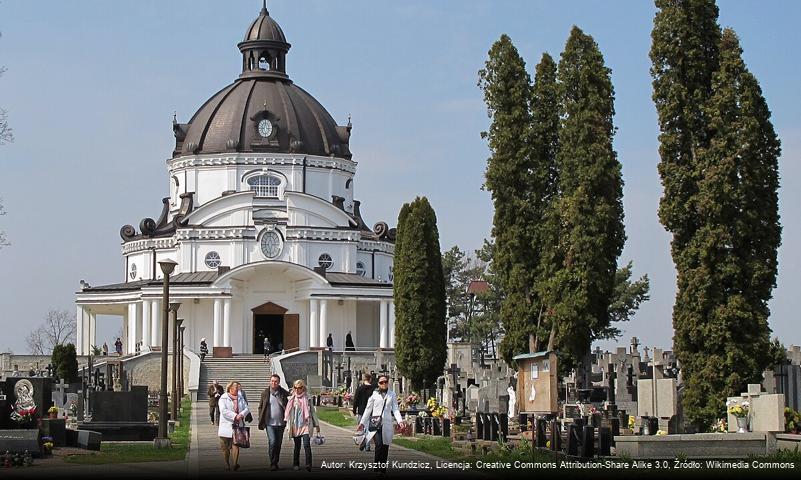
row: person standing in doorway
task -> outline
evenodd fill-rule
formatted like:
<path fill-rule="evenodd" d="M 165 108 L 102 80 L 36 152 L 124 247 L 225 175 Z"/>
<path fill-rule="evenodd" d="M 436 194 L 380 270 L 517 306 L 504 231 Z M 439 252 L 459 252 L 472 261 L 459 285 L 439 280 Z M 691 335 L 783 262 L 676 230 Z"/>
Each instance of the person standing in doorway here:
<path fill-rule="evenodd" d="M 218 405 L 219 399 L 224 392 L 222 387 L 215 379 L 208 389 L 209 414 L 210 414 L 212 424 L 215 425 L 217 424 L 219 417 L 219 407 Z"/>
<path fill-rule="evenodd" d="M 108 346 L 106 342 L 105 341 L 102 347 L 102 352 L 103 356 L 107 356 L 108 354 Z"/>
<path fill-rule="evenodd" d="M 358 427 L 357 432 L 367 431 L 366 442 L 375 441 L 375 460 L 376 466 L 375 471 L 385 475 L 389 449 L 394 435 L 393 422 L 393 416 L 399 427 L 405 425 L 399 411 L 397 397 L 394 391 L 389 390 L 389 377 L 383 374 L 378 376 L 378 387 L 372 394 L 368 401 Z"/>
<path fill-rule="evenodd" d="M 331 332 L 330 334 L 329 332 L 328 338 L 327 336 L 326 344 L 329 351 L 333 351 L 334 343 Z"/>
<path fill-rule="evenodd" d="M 314 407 L 308 394 L 303 380 L 297 379 L 293 384 L 293 390 L 292 395 L 288 399 L 284 417 L 286 423 L 289 428 L 289 435 L 294 439 L 293 470 L 300 470 L 300 448 L 302 442 L 305 452 L 306 470 L 311 472 L 312 466 L 312 453 L 310 443 L 310 435 L 312 428 L 315 428 L 318 436 L 320 432 L 319 421 Z"/>
<path fill-rule="evenodd" d="M 356 389 L 353 399 L 353 406 L 352 410 L 354 415 L 359 419 L 363 416 L 365 410 L 369 399 L 371 397 L 375 387 L 372 383 L 372 375 L 369 373 L 364 373 L 362 377 L 363 382 Z M 370 444 L 365 441 L 365 450 L 370 451 Z"/>
<path fill-rule="evenodd" d="M 208 354 L 208 346 L 205 338 L 202 338 L 200 342 L 200 356 L 201 362 L 203 362 Z"/>
<path fill-rule="evenodd" d="M 266 360 L 268 356 L 272 353 L 272 344 L 269 338 L 270 337 L 265 336 L 263 341 L 264 359 Z"/>
<path fill-rule="evenodd" d="M 286 423 L 284 416 L 288 399 L 289 392 L 282 388 L 280 384 L 281 380 L 278 374 L 273 374 L 270 379 L 270 385 L 262 392 L 258 410 L 259 419 L 257 428 L 261 430 L 265 429 L 268 437 L 268 456 L 271 470 L 276 472 L 279 468 L 278 465 L 281 451 L 283 434 L 285 429 Z"/>
<path fill-rule="evenodd" d="M 118 356 L 121 356 L 122 354 L 122 347 L 123 345 L 121 340 L 118 336 L 117 338 L 114 345 L 115 345 L 115 350 Z"/>
<path fill-rule="evenodd" d="M 226 392 L 219 399 L 220 420 L 218 431 L 218 435 L 220 438 L 220 445 L 227 470 L 231 470 L 231 461 L 233 461 L 233 471 L 239 470 L 240 465 L 238 464 L 239 454 L 239 447 L 233 443 L 233 439 L 234 435 L 233 430 L 234 426 L 244 426 L 244 420 L 249 412 L 248 406 L 244 396 L 239 394 L 239 384 L 236 382 L 231 382 L 227 385 Z"/>
<path fill-rule="evenodd" d="M 349 332 L 346 334 L 345 345 L 345 350 L 348 351 L 355 351 L 355 347 L 352 336 L 351 331 L 347 331 Z"/>

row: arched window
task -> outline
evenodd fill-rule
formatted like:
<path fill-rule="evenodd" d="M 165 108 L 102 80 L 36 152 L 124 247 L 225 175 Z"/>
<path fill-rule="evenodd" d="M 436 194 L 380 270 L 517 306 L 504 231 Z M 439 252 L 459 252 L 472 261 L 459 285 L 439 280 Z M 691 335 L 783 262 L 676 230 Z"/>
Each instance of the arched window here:
<path fill-rule="evenodd" d="M 247 180 L 250 190 L 255 192 L 257 197 L 279 198 L 279 187 L 281 183 L 280 179 L 274 176 L 268 175 L 260 175 L 258 176 L 252 177 Z"/>
<path fill-rule="evenodd" d="M 205 257 L 205 265 L 209 268 L 213 269 L 218 268 L 221 264 L 221 258 L 219 254 L 215 251 L 209 251 Z"/>
<path fill-rule="evenodd" d="M 363 277 L 365 276 L 366 272 L 365 264 L 361 261 L 356 262 L 356 274 Z"/>

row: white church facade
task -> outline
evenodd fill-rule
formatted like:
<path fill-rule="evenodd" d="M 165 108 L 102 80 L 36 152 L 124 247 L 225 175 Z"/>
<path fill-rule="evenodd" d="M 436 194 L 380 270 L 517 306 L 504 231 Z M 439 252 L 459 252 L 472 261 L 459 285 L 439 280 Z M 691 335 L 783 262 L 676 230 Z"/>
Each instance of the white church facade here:
<path fill-rule="evenodd" d="M 144 218 L 137 226 L 127 225 L 121 228 L 123 282 L 93 287 L 87 284 L 76 294 L 78 355 L 84 355 L 104 339 L 97 339 L 97 323 L 110 315 L 123 318 L 123 353 L 150 350 L 161 345 L 162 317 L 162 274 L 157 262 L 169 259 L 178 263 L 171 278 L 170 303 L 180 303 L 177 316 L 183 320 L 186 347 L 196 352 L 203 337 L 211 347 L 229 347 L 233 355 L 263 353 L 263 338 L 268 336 L 274 348 L 290 352 L 324 348 L 330 333 L 336 350 L 344 350 L 346 334 L 350 331 L 356 351 L 394 349 L 394 308 L 392 298 L 392 271 L 395 231 L 382 222 L 369 229 L 362 218 L 359 203 L 354 196 L 356 167 L 349 148 L 351 125 L 339 126 L 321 104 L 292 81 L 286 73 L 286 59 L 290 46 L 279 26 L 264 7 L 238 46 L 242 56 L 242 74 L 204 103 L 187 123 L 173 122 L 176 147 L 166 165 L 169 190 L 158 219 Z"/>

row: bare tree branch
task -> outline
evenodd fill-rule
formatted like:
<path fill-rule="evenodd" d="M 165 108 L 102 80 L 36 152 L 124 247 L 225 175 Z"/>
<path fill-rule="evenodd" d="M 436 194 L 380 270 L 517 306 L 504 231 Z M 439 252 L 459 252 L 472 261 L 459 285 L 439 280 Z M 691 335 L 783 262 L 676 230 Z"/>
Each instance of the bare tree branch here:
<path fill-rule="evenodd" d="M 1 230 L 0 231 L 0 249 L 1 249 L 6 246 L 10 245 L 5 234 L 6 233 Z M 0 216 L 5 215 L 6 213 L 3 206 L 2 202 L 2 198 L 0 198 Z"/>
<path fill-rule="evenodd" d="M 44 323 L 30 333 L 26 339 L 26 342 L 31 353 L 38 355 L 50 355 L 55 345 L 59 345 L 75 342 L 77 326 L 76 315 L 65 310 L 55 310 L 51 309 L 46 316 Z"/>

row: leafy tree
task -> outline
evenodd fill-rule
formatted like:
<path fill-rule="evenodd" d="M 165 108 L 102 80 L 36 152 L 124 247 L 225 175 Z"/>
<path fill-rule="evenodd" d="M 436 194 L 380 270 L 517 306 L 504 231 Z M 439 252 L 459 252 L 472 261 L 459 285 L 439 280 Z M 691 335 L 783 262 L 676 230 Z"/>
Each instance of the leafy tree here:
<path fill-rule="evenodd" d="M 414 388 L 429 387 L 442 372 L 446 359 L 446 313 L 445 282 L 435 213 L 425 197 L 419 197 L 410 204 L 404 204 L 399 214 L 394 263 L 394 298 L 396 309 L 396 338 L 395 353 L 400 373 L 410 379 Z"/>
<path fill-rule="evenodd" d="M 605 339 L 615 339 L 621 336 L 622 332 L 612 324 L 629 321 L 635 314 L 642 302 L 649 300 L 649 291 L 650 285 L 648 276 L 644 275 L 637 280 L 633 281 L 631 279 L 633 265 L 630 261 L 626 266 L 618 268 L 615 274 L 614 293 L 609 308 L 610 325 L 596 332 L 595 338 L 600 340 Z"/>
<path fill-rule="evenodd" d="M 768 356 L 769 358 L 769 368 L 774 366 L 788 364 L 789 362 L 787 353 L 787 349 L 783 343 L 777 338 L 779 337 L 775 337 L 770 343 Z"/>
<path fill-rule="evenodd" d="M 547 319 L 554 338 L 548 343 L 557 346 L 567 361 L 566 368 L 580 361 L 590 349 L 591 342 L 609 332 L 612 319 L 609 314 L 609 307 L 612 302 L 618 258 L 625 242 L 623 218 L 621 166 L 612 145 L 613 135 L 614 95 L 610 69 L 605 66 L 603 57 L 594 40 L 577 27 L 573 27 L 560 60 L 558 70 L 561 116 L 557 160 L 560 196 L 553 204 L 553 218 L 558 219 L 558 258 L 562 263 L 546 283 Z"/>

